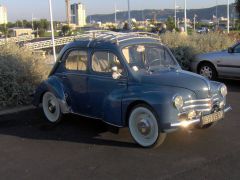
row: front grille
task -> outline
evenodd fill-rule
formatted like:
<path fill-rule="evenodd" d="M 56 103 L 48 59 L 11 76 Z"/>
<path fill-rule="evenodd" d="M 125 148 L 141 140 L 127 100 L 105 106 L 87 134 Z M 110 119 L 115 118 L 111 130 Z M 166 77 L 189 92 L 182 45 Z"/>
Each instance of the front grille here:
<path fill-rule="evenodd" d="M 193 110 L 201 112 L 208 112 L 212 110 L 212 109 L 215 105 L 219 105 L 219 103 L 224 99 L 222 98 L 217 94 L 214 94 L 211 98 L 201 99 L 193 100 L 189 100 L 185 101 L 183 108 L 182 108 L 184 112 L 188 111 Z"/>

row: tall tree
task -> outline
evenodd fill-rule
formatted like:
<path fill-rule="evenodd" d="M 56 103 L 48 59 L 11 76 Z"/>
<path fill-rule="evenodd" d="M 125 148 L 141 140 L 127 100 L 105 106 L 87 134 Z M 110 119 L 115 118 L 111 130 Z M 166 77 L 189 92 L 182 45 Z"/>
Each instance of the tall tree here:
<path fill-rule="evenodd" d="M 240 0 L 235 0 L 236 6 L 236 11 L 238 12 L 239 18 L 240 20 Z"/>

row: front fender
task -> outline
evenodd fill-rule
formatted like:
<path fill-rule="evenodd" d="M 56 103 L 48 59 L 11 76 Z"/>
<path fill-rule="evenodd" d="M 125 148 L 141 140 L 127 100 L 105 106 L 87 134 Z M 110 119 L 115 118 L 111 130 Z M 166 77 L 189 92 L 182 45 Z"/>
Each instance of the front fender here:
<path fill-rule="evenodd" d="M 51 76 L 46 80 L 41 83 L 36 90 L 34 94 L 34 96 L 32 104 L 35 106 L 40 106 L 38 105 L 42 103 L 42 98 L 44 94 L 44 93 L 48 91 L 53 93 L 56 97 L 58 100 L 61 108 L 61 112 L 64 113 L 66 113 L 70 112 L 70 109 L 66 101 L 65 92 L 65 90 L 61 80 L 57 77 L 55 76 Z"/>
<path fill-rule="evenodd" d="M 192 91 L 182 88 L 167 86 L 163 86 L 156 88 L 152 87 L 144 88 L 140 88 L 143 90 L 134 92 L 129 91 L 128 95 L 123 99 L 122 104 L 122 111 L 123 115 L 121 116 L 125 117 L 123 121 L 127 127 L 128 115 L 129 112 L 132 107 L 131 105 L 136 103 L 134 102 L 143 102 L 151 106 L 158 116 L 159 128 L 163 130 L 168 129 L 167 125 L 171 123 L 176 122 L 177 118 L 178 111 L 173 105 L 173 99 L 175 95 L 180 95 L 184 97 L 188 97 L 190 95 L 194 97 L 195 95 Z"/>

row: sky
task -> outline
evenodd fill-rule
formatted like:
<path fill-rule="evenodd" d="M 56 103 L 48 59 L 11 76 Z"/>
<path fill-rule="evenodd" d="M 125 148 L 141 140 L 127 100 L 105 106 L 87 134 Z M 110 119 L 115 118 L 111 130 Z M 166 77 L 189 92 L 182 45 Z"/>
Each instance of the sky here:
<path fill-rule="evenodd" d="M 8 11 L 8 21 L 14 21 L 24 19 L 31 20 L 32 16 L 36 19 L 46 18 L 49 19 L 49 11 L 48 0 L 0 0 L 0 4 L 7 7 Z M 118 10 L 123 11 L 127 10 L 127 0 L 72 0 L 71 3 L 79 2 L 83 3 L 86 7 L 87 15 L 98 14 L 105 14 L 114 12 L 114 4 L 116 3 Z M 174 0 L 130 0 L 131 4 L 131 9 L 137 10 L 148 9 L 164 9 L 169 8 L 174 9 Z M 219 4 L 227 4 L 227 0 L 187 0 L 187 8 L 194 8 L 194 9 L 210 7 L 216 5 L 216 1 Z M 65 20 L 65 0 L 52 0 L 53 6 L 53 12 L 54 20 Z M 184 6 L 184 0 L 177 0 L 177 5 L 183 8 Z M 234 2 L 234 0 L 230 0 L 230 4 Z"/>

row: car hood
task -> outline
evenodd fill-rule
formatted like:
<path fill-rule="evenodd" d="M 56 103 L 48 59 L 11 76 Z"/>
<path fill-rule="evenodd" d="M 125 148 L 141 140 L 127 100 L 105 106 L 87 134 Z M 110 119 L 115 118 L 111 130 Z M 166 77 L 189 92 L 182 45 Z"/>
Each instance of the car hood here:
<path fill-rule="evenodd" d="M 187 71 L 179 70 L 172 70 L 168 69 L 170 70 L 163 70 L 150 74 L 145 74 L 141 76 L 141 82 L 145 84 L 154 84 L 162 86 L 170 86 L 184 88 L 192 91 L 196 94 L 197 98 L 206 98 L 209 96 L 210 92 L 210 81 L 203 77 L 194 73 L 192 73 Z"/>

